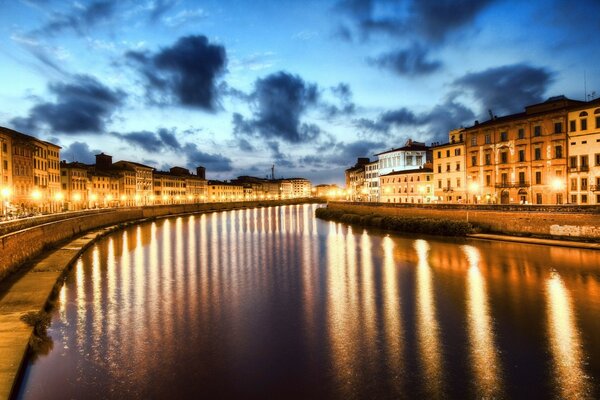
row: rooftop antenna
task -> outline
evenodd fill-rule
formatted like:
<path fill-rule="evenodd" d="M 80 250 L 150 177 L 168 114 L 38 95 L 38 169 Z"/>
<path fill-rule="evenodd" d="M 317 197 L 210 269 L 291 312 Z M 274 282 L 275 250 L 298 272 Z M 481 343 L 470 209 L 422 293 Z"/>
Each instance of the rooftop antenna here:
<path fill-rule="evenodd" d="M 275 178 L 274 170 L 275 170 L 274 164 L 273 163 L 271 170 L 271 179 L 274 180 Z"/>
<path fill-rule="evenodd" d="M 494 118 L 494 117 L 493 113 L 491 109 L 488 109 L 488 112 L 491 120 L 495 119 Z"/>

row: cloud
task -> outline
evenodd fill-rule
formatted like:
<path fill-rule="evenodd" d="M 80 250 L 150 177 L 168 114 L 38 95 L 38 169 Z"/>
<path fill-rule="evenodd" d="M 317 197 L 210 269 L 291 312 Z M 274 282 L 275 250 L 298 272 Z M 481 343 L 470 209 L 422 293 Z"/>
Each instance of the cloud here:
<path fill-rule="evenodd" d="M 318 126 L 301 122 L 301 118 L 309 108 L 318 105 L 318 85 L 305 82 L 300 76 L 281 71 L 269 75 L 255 82 L 254 91 L 250 96 L 254 110 L 253 116 L 250 120 L 235 112 L 233 117 L 234 133 L 238 136 L 247 135 L 267 139 L 280 139 L 292 143 L 298 143 L 313 140 L 321 134 Z"/>
<path fill-rule="evenodd" d="M 216 81 L 225 71 L 226 63 L 226 52 L 223 46 L 211 44 L 204 35 L 180 37 L 176 43 L 169 47 L 164 48 L 154 54 L 148 52 L 130 51 L 126 53 L 126 57 L 135 63 L 141 73 L 146 79 L 146 88 L 150 101 L 162 104 L 170 103 L 197 108 L 213 112 L 217 108 L 218 100 L 218 89 Z"/>
<path fill-rule="evenodd" d="M 421 129 L 419 133 L 430 139 L 434 139 L 444 141 L 447 137 L 449 130 L 457 128 L 473 121 L 475 115 L 472 110 L 450 97 L 443 102 L 435 106 L 431 110 L 420 113 L 416 113 L 404 107 L 395 110 L 391 110 L 381 113 L 375 120 L 364 118 L 355 121 L 355 126 L 365 131 L 371 135 L 387 137 L 394 129 L 409 128 L 416 128 Z"/>
<path fill-rule="evenodd" d="M 125 94 L 119 90 L 113 90 L 107 87 L 89 75 L 76 75 L 67 83 L 53 83 L 49 85 L 49 92 L 55 96 L 55 102 L 40 102 L 31 108 L 27 117 L 14 118 L 11 122 L 19 129 L 30 131 L 38 128 L 43 125 L 47 125 L 51 130 L 66 134 L 75 134 L 84 133 L 101 134 L 104 130 L 106 122 L 122 103 Z"/>
<path fill-rule="evenodd" d="M 339 83 L 338 85 L 330 88 L 331 94 L 339 101 L 339 105 L 330 104 L 326 102 L 322 102 L 322 108 L 328 118 L 332 118 L 341 115 L 350 115 L 354 114 L 356 110 L 356 106 L 352 99 L 353 95 L 349 84 L 345 83 Z"/>
<path fill-rule="evenodd" d="M 454 81 L 453 86 L 458 90 L 468 92 L 482 105 L 482 115 L 486 115 L 488 109 L 492 109 L 495 114 L 509 114 L 523 111 L 524 106 L 538 103 L 544 100 L 545 92 L 554 79 L 554 73 L 545 68 L 532 66 L 525 64 L 515 64 L 491 68 L 478 72 L 469 73 Z"/>
<path fill-rule="evenodd" d="M 101 153 L 101 150 L 90 150 L 89 146 L 87 143 L 75 141 L 65 148 L 61 149 L 61 156 L 62 160 L 66 160 L 68 162 L 78 161 L 87 164 L 95 164 L 95 155 Z"/>
<path fill-rule="evenodd" d="M 150 22 L 154 22 L 158 20 L 176 4 L 176 0 L 155 0 L 150 3 L 148 9 Z"/>
<path fill-rule="evenodd" d="M 72 30 L 80 36 L 84 36 L 90 28 L 102 22 L 109 21 L 115 13 L 118 1 L 112 0 L 101 0 L 91 2 L 85 6 L 80 3 L 74 3 L 73 8 L 66 13 L 58 12 L 53 12 L 48 22 L 39 29 L 31 33 L 35 36 L 53 36 L 66 30 Z"/>
<path fill-rule="evenodd" d="M 291 160 L 290 156 L 281 152 L 279 141 L 273 140 L 266 143 L 269 149 L 271 150 L 273 159 L 275 164 L 280 167 L 293 168 L 296 166 Z"/>
<path fill-rule="evenodd" d="M 180 11 L 174 15 L 170 16 L 166 16 L 162 19 L 163 23 L 169 27 L 174 28 L 179 27 L 183 25 L 192 21 L 197 21 L 202 19 L 206 17 L 206 14 L 203 9 L 197 8 L 199 9 L 185 9 Z"/>
<path fill-rule="evenodd" d="M 229 158 L 220 154 L 212 154 L 206 153 L 198 149 L 197 145 L 193 143 L 186 143 L 182 149 L 187 158 L 189 167 L 194 168 L 198 166 L 204 166 L 208 171 L 223 172 L 233 171 L 232 160 Z"/>
<path fill-rule="evenodd" d="M 346 14 L 352 23 L 353 31 L 346 26 L 342 28 L 348 38 L 354 37 L 353 32 L 357 33 L 364 39 L 379 33 L 400 37 L 415 36 L 434 42 L 442 42 L 450 33 L 470 25 L 479 13 L 498 0 L 359 0 L 340 0 L 335 8 Z"/>
<path fill-rule="evenodd" d="M 358 157 L 372 157 L 373 154 L 390 145 L 380 141 L 359 140 L 351 142 L 332 142 L 327 144 L 325 149 L 317 155 L 309 155 L 302 157 L 298 160 L 299 163 L 311 166 L 317 168 L 325 168 L 332 165 L 339 166 L 344 166 L 353 165 Z"/>
<path fill-rule="evenodd" d="M 175 135 L 173 131 L 162 128 L 156 132 L 146 131 L 137 131 L 125 133 L 111 132 L 112 135 L 135 147 L 140 148 L 150 153 L 160 153 L 166 150 L 180 150 L 182 147 Z"/>
<path fill-rule="evenodd" d="M 430 74 L 440 69 L 443 64 L 439 61 L 432 61 L 428 60 L 428 51 L 422 46 L 414 43 L 411 47 L 404 49 L 385 53 L 368 61 L 372 64 L 390 70 L 400 75 L 413 76 L 417 76 Z"/>

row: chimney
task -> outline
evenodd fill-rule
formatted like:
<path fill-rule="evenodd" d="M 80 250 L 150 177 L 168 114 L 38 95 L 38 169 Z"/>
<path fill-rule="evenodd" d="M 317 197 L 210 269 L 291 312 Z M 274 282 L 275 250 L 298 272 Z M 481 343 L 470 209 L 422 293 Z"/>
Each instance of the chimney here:
<path fill-rule="evenodd" d="M 205 168 L 201 166 L 199 166 L 196 168 L 197 174 L 197 176 L 202 179 L 206 179 L 205 176 Z"/>
<path fill-rule="evenodd" d="M 112 156 L 102 153 L 95 155 L 96 161 L 96 168 L 100 170 L 106 170 L 111 168 L 112 166 Z"/>

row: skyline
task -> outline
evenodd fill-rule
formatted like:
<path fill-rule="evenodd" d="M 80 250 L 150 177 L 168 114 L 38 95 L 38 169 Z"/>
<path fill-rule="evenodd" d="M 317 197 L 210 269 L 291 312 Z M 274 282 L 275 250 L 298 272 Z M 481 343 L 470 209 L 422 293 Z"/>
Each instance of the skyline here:
<path fill-rule="evenodd" d="M 448 130 L 488 119 L 488 110 L 499 116 L 521 111 L 526 106 L 559 94 L 581 101 L 589 94 L 600 93 L 600 51 L 590 37 L 600 32 L 600 20 L 593 21 L 587 16 L 599 14 L 600 3 L 589 0 L 571 6 L 564 2 L 470 1 L 450 2 L 366 0 L 319 2 L 249 2 L 121 1 L 61 2 L 33 0 L 15 2 L 0 1 L 3 40 L 0 45 L 0 72 L 4 78 L 0 101 L 0 124 L 63 146 L 60 158 L 70 161 L 93 162 L 93 155 L 102 151 L 120 159 L 128 159 L 161 169 L 176 165 L 188 168 L 205 165 L 209 179 L 228 179 L 240 175 L 266 176 L 275 163 L 277 176 L 304 176 L 316 183 L 342 183 L 345 169 L 360 157 L 402 145 L 407 140 L 446 142 Z"/>

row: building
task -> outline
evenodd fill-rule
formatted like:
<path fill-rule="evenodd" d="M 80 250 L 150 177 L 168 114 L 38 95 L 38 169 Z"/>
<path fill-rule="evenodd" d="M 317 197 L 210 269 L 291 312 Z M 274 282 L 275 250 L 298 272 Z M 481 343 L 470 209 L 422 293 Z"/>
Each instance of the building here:
<path fill-rule="evenodd" d="M 88 189 L 87 202 L 88 208 L 96 208 L 115 207 L 119 205 L 119 176 L 116 172 L 99 168 L 92 166 L 88 170 L 87 174 L 88 180 Z"/>
<path fill-rule="evenodd" d="M 376 160 L 365 164 L 365 182 L 364 184 L 366 192 L 366 201 L 373 202 L 379 202 L 379 162 Z"/>
<path fill-rule="evenodd" d="M 149 198 L 152 203 L 169 204 L 178 204 L 187 201 L 186 192 L 186 178 L 179 174 L 173 174 L 170 172 L 158 171 L 154 171 L 153 176 L 154 181 L 153 182 L 154 195 Z"/>
<path fill-rule="evenodd" d="M 449 131 L 449 143 L 432 146 L 433 165 L 434 177 L 434 189 L 435 201 L 445 203 L 463 203 L 467 201 L 468 197 L 468 192 L 466 174 L 464 132 L 460 129 Z"/>
<path fill-rule="evenodd" d="M 292 183 L 292 189 L 291 198 L 306 198 L 311 196 L 312 190 L 312 184 L 308 179 L 304 178 L 289 178 L 284 180 Z"/>
<path fill-rule="evenodd" d="M 13 194 L 12 169 L 12 142 L 10 134 L 4 131 L 0 127 L 0 215 L 5 215 L 8 211 L 10 200 Z"/>
<path fill-rule="evenodd" d="M 352 167 L 345 170 L 346 185 L 347 195 L 347 199 L 351 201 L 367 201 L 367 190 L 365 184 L 365 166 L 370 162 L 369 158 L 361 157 L 357 159 L 357 163 Z"/>
<path fill-rule="evenodd" d="M 172 167 L 169 172 L 173 175 L 179 176 L 184 179 L 185 195 L 186 202 L 206 202 L 207 186 L 207 182 L 205 178 L 205 171 L 204 167 L 196 167 L 197 175 L 192 175 L 188 169 L 180 167 Z"/>
<path fill-rule="evenodd" d="M 244 197 L 244 187 L 241 185 L 222 181 L 210 180 L 207 184 L 207 200 L 210 202 L 221 202 L 242 201 Z"/>
<path fill-rule="evenodd" d="M 568 116 L 568 198 L 569 203 L 582 205 L 593 204 L 600 204 L 600 99 L 597 99 L 570 110 Z"/>
<path fill-rule="evenodd" d="M 423 167 L 427 162 L 431 160 L 430 149 L 424 143 L 413 141 L 410 138 L 403 147 L 395 148 L 374 155 L 378 157 L 378 170 L 380 176 L 386 175 L 392 172 L 407 170 Z"/>
<path fill-rule="evenodd" d="M 68 163 L 65 161 L 60 162 L 61 187 L 61 191 L 63 194 L 63 207 L 67 210 L 80 210 L 87 207 L 89 203 L 88 194 L 88 170 L 91 166 L 78 162 L 74 162 Z"/>
<path fill-rule="evenodd" d="M 321 184 L 316 186 L 315 187 L 315 196 L 319 198 L 328 198 L 332 199 L 343 198 L 344 194 L 344 190 L 343 190 L 334 184 Z"/>
<path fill-rule="evenodd" d="M 467 183 L 472 202 L 514 204 L 561 204 L 566 201 L 567 193 L 566 181 L 567 173 L 567 119 L 569 110 L 584 103 L 557 96 L 539 104 L 527 106 L 524 112 L 501 117 L 494 117 L 490 120 L 482 123 L 476 121 L 475 125 L 464 130 L 466 137 Z"/>
<path fill-rule="evenodd" d="M 135 172 L 135 192 L 134 199 L 135 205 L 147 205 L 152 203 L 152 199 L 154 195 L 153 186 L 153 174 L 154 168 L 139 163 L 128 161 L 119 161 L 113 164 L 118 168 L 127 167 L 132 168 Z"/>
<path fill-rule="evenodd" d="M 433 170 L 430 163 L 425 165 L 427 166 L 420 168 L 391 172 L 385 175 L 380 175 L 380 192 L 381 202 L 386 203 L 429 203 L 433 202 L 435 198 L 434 193 Z"/>

